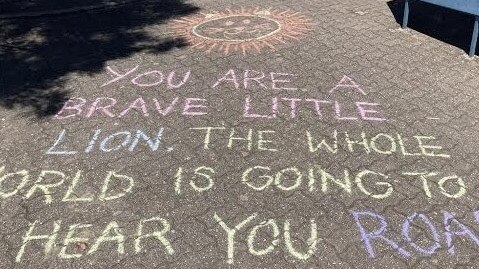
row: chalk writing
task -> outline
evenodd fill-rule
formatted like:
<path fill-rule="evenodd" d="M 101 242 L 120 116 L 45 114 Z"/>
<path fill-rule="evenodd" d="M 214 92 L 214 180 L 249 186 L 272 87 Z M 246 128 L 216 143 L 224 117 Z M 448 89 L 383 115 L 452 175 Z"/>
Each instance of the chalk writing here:
<path fill-rule="evenodd" d="M 105 119 L 109 121 L 144 118 L 152 119 L 179 116 L 191 121 L 208 119 L 215 113 L 224 113 L 231 120 L 266 123 L 274 127 L 258 128 L 227 127 L 223 124 L 182 128 L 189 132 L 186 144 L 195 150 L 201 148 L 205 155 L 220 151 L 258 152 L 258 158 L 247 160 L 236 170 L 208 164 L 203 157 L 201 164 L 181 163 L 164 180 L 167 190 L 179 200 L 189 196 L 211 196 L 222 182 L 229 188 L 228 182 L 247 192 L 260 192 L 283 196 L 295 192 L 313 196 L 331 193 L 348 198 L 360 196 L 369 200 L 385 200 L 401 194 L 400 183 L 420 187 L 418 192 L 430 201 L 438 197 L 453 200 L 462 199 L 469 191 L 463 178 L 450 171 L 444 172 L 429 168 L 410 170 L 406 167 L 393 170 L 360 166 L 354 169 L 346 167 L 332 167 L 314 162 L 324 156 L 349 155 L 396 159 L 446 161 L 452 157 L 446 151 L 451 145 L 441 146 L 435 136 L 384 132 L 364 131 L 356 127 L 362 123 L 378 126 L 392 122 L 378 102 L 372 101 L 362 86 L 349 76 L 343 75 L 339 82 L 307 94 L 296 72 L 227 68 L 207 79 L 206 91 L 216 93 L 211 95 L 195 91 L 195 96 L 180 92 L 196 78 L 190 69 L 183 70 L 163 68 L 145 70 L 139 65 L 123 68 L 107 66 L 102 87 L 111 94 L 111 87 L 127 85 L 147 94 L 121 100 L 114 96 L 74 97 L 67 100 L 55 116 L 56 120 Z M 126 224 L 110 219 L 95 236 L 91 234 L 96 227 L 94 223 L 74 223 L 66 226 L 64 219 L 51 221 L 45 226 L 41 220 L 30 221 L 15 258 L 15 262 L 23 262 L 24 256 L 34 252 L 33 246 L 42 245 L 45 258 L 54 255 L 61 259 L 77 259 L 89 256 L 108 248 L 122 256 L 143 253 L 155 245 L 167 257 L 175 255 L 178 250 L 169 240 L 172 226 L 167 219 L 157 215 L 149 218 L 142 217 Z M 279 40 L 301 36 L 309 30 L 307 20 L 296 12 L 272 10 L 240 9 L 177 20 L 175 31 L 198 47 L 227 54 L 233 51 L 260 52 L 267 48 L 274 49 Z M 401 221 L 398 235 L 393 234 L 388 218 L 371 210 L 350 211 L 368 258 L 376 258 L 378 244 L 406 258 L 433 255 L 445 245 L 449 254 L 453 255 L 460 251 L 458 238 L 479 245 L 477 232 L 456 218 L 452 212 L 443 211 L 441 229 L 427 214 L 414 212 Z M 307 218 L 307 225 L 295 225 L 297 220 L 260 217 L 259 213 L 247 214 L 236 221 L 214 212 L 209 217 L 216 229 L 218 242 L 223 242 L 227 264 L 234 264 L 237 253 L 263 257 L 283 252 L 294 260 L 307 261 L 317 253 L 319 240 L 318 227 L 315 218 Z M 75 206 L 93 202 L 110 203 L 131 195 L 135 186 L 135 179 L 116 170 L 103 171 L 103 177 L 89 179 L 101 186 L 91 191 L 83 169 L 74 173 L 48 169 L 33 173 L 26 169 L 10 170 L 0 166 L 0 198 L 2 202 L 17 199 L 41 199 L 46 206 L 56 203 L 75 203 Z M 107 128 L 91 130 L 80 140 L 67 129 L 58 130 L 43 152 L 53 158 L 69 158 L 84 154 L 118 155 L 123 154 L 177 152 L 176 146 L 164 145 L 165 135 L 172 135 L 164 127 L 156 127 L 152 130 L 136 129 L 107 130 Z M 342 126 L 355 126 L 353 131 L 332 130 L 329 134 L 317 134 L 313 129 L 299 130 L 295 138 L 300 154 L 311 157 L 311 163 L 271 165 L 262 156 L 274 157 L 294 153 L 274 126 L 285 121 L 299 121 L 305 118 L 334 122 Z M 232 97 L 228 102 L 219 102 L 217 94 L 229 91 Z M 417 239 L 416 228 L 428 234 L 427 240 Z M 156 90 L 170 93 L 154 97 L 149 92 Z M 134 224 L 134 235 L 124 228 Z M 292 240 L 299 235 L 308 235 L 304 240 Z M 479 210 L 473 216 L 479 225 Z M 237 248 L 241 242 L 248 248 Z M 85 247 L 79 250 L 77 244 Z"/>
<path fill-rule="evenodd" d="M 247 168 L 243 173 L 241 177 L 242 183 L 249 188 L 256 191 L 263 191 L 269 188 L 274 188 L 283 191 L 293 191 L 302 189 L 306 189 L 310 192 L 315 192 L 319 189 L 322 193 L 326 193 L 334 186 L 339 187 L 340 190 L 348 194 L 353 192 L 354 186 L 361 193 L 374 199 L 384 199 L 390 197 L 395 190 L 394 185 L 400 181 L 385 174 L 367 169 L 361 169 L 353 174 L 350 170 L 345 169 L 341 172 L 336 174 L 318 165 L 313 165 L 309 168 L 305 169 L 300 169 L 296 167 L 291 167 L 275 170 L 267 166 L 256 166 Z M 464 196 L 467 189 L 463 180 L 456 175 L 452 174 L 441 178 L 437 183 L 440 189 L 440 193 L 446 197 L 452 199 L 457 199 Z M 440 173 L 426 173 L 404 172 L 401 175 L 410 175 L 422 177 L 428 177 L 436 175 Z M 425 195 L 429 198 L 433 197 L 430 190 L 429 184 L 426 178 L 422 180 Z M 375 184 L 376 188 L 368 187 L 371 184 Z"/>
<path fill-rule="evenodd" d="M 353 90 L 357 91 L 363 95 L 367 95 L 366 94 L 362 88 L 355 82 L 352 79 L 345 75 L 337 85 L 330 90 L 330 93 L 332 93 L 338 90 Z"/>
<path fill-rule="evenodd" d="M 335 129 L 328 135 L 323 135 L 319 136 L 306 129 L 304 139 L 305 149 L 312 154 L 335 154 L 362 153 L 368 155 L 375 155 L 384 156 L 394 155 L 411 158 L 416 158 L 420 157 L 427 158 L 449 159 L 451 156 L 445 152 L 442 146 L 438 145 L 437 139 L 433 136 L 415 135 L 407 135 L 396 133 L 370 133 L 355 131 L 349 131 L 339 132 Z M 233 128 L 227 128 L 223 126 L 207 126 L 203 127 L 194 127 L 190 128 L 193 134 L 201 133 L 201 140 L 202 147 L 204 150 L 221 148 L 226 149 L 242 149 L 275 152 L 282 149 L 277 146 L 280 144 L 276 136 L 276 131 L 272 130 L 257 130 L 250 128 L 245 129 Z M 229 134 L 229 138 L 224 138 L 225 134 Z"/>
<path fill-rule="evenodd" d="M 166 101 L 161 101 L 156 98 L 145 101 L 144 97 L 139 97 L 135 100 L 131 101 L 125 106 L 118 105 L 116 99 L 108 97 L 99 97 L 91 102 L 84 98 L 79 97 L 75 97 L 66 101 L 62 108 L 55 116 L 56 119 L 63 119 L 79 117 L 84 118 L 91 118 L 95 116 L 101 116 L 109 118 L 120 118 L 125 117 L 131 114 L 138 114 L 149 118 L 151 109 L 155 111 L 157 116 L 161 116 L 165 117 L 176 111 L 179 114 L 187 116 L 199 116 L 208 114 L 207 109 L 208 108 L 206 99 L 198 98 L 183 98 L 183 105 L 177 110 L 180 97 L 176 97 Z"/>
<path fill-rule="evenodd" d="M 264 99 L 255 100 L 249 95 L 245 97 L 244 106 L 244 111 L 243 116 L 246 118 L 259 118 L 266 119 L 285 118 L 295 119 L 301 110 L 305 108 L 304 105 L 314 106 L 313 107 L 318 118 L 323 118 L 324 114 L 328 109 L 325 109 L 325 104 L 329 106 L 329 114 L 336 120 L 345 121 L 359 121 L 357 120 L 382 122 L 387 120 L 382 116 L 375 116 L 376 114 L 380 115 L 380 112 L 374 107 L 379 107 L 380 105 L 376 103 L 364 102 L 355 102 L 352 104 L 339 103 L 341 102 L 333 100 L 313 99 L 287 98 L 281 97 L 272 97 L 271 100 L 262 100 Z M 267 102 L 268 106 L 261 105 L 261 111 L 255 103 L 265 104 L 263 103 Z M 279 101 L 288 102 L 287 106 L 282 105 Z M 284 112 L 284 110 L 289 110 L 288 112 Z M 348 105 L 347 109 L 344 108 Z"/>
<path fill-rule="evenodd" d="M 297 76 L 294 74 L 284 73 L 270 72 L 266 74 L 262 71 L 250 70 L 244 70 L 243 72 L 237 71 L 234 69 L 229 69 L 225 74 L 225 75 L 216 80 L 212 86 L 212 88 L 232 88 L 239 89 L 260 88 L 267 89 L 280 90 L 293 91 L 298 89 L 292 85 L 292 78 Z"/>
<path fill-rule="evenodd" d="M 107 245 L 111 246 L 112 244 L 116 245 L 117 254 L 121 255 L 125 255 L 125 245 L 130 237 L 134 238 L 132 246 L 133 252 L 136 254 L 144 251 L 142 246 L 146 243 L 147 239 L 153 239 L 161 244 L 164 250 L 167 255 L 173 255 L 175 251 L 167 237 L 170 232 L 170 224 L 166 219 L 159 217 L 153 217 L 148 219 L 142 219 L 136 224 L 137 231 L 133 237 L 125 233 L 116 221 L 110 221 L 97 238 L 78 237 L 74 234 L 78 234 L 80 230 L 86 230 L 91 228 L 94 224 L 84 223 L 78 223 L 69 226 L 67 234 L 63 240 L 59 239 L 59 233 L 62 228 L 63 222 L 59 220 L 53 222 L 53 229 L 48 233 L 40 234 L 36 231 L 40 224 L 39 220 L 29 224 L 29 228 L 23 237 L 23 242 L 17 253 L 15 260 L 17 262 L 21 262 L 28 246 L 35 241 L 46 242 L 44 245 L 44 256 L 51 254 L 54 250 L 53 245 L 60 245 L 62 246 L 57 256 L 62 259 L 76 259 L 86 255 L 91 255 Z M 73 246 L 77 243 L 87 243 L 92 240 L 91 248 L 85 253 L 74 251 Z M 152 240 L 148 240 L 148 242 L 155 242 Z"/>
<path fill-rule="evenodd" d="M 382 122 L 387 120 L 381 114 L 379 104 L 364 101 L 349 103 L 342 103 L 336 100 L 314 99 L 310 98 L 306 99 L 283 97 L 273 97 L 267 100 L 261 99 L 257 99 L 248 94 L 244 99 L 242 117 L 246 118 L 269 119 L 297 119 L 300 113 L 310 113 L 310 108 L 314 109 L 314 115 L 319 119 L 323 119 L 324 116 L 341 121 L 359 121 Z M 175 97 L 171 99 L 161 101 L 156 98 L 148 99 L 141 97 L 136 98 L 132 101 L 127 101 L 127 105 L 120 105 L 116 99 L 109 97 L 99 97 L 93 100 L 89 100 L 79 97 L 75 97 L 66 101 L 62 108 L 54 117 L 61 120 L 71 118 L 92 118 L 96 117 L 117 118 L 123 118 L 131 115 L 147 117 L 166 117 L 175 113 L 186 116 L 202 116 L 208 114 L 208 100 L 203 98 L 185 98 Z M 153 110 L 155 115 L 151 115 Z"/>
<path fill-rule="evenodd" d="M 214 180 L 213 176 L 215 173 L 214 169 L 210 167 L 203 166 L 197 168 L 193 171 L 193 175 L 189 181 L 189 185 L 190 185 L 192 189 L 200 193 L 211 189 L 214 185 Z M 184 169 L 181 167 L 179 167 L 174 177 L 175 181 L 174 182 L 174 187 L 176 195 L 180 195 L 182 191 L 182 184 L 184 175 Z M 198 178 L 202 178 L 203 180 L 208 182 L 204 186 L 200 186 L 197 182 Z"/>
<path fill-rule="evenodd" d="M 283 191 L 291 191 L 298 190 L 304 184 L 307 184 L 307 189 L 311 192 L 317 191 L 317 185 L 316 180 L 318 173 L 321 180 L 321 192 L 326 193 L 329 189 L 329 185 L 333 183 L 338 186 L 347 193 L 352 193 L 351 172 L 346 169 L 342 172 L 343 177 L 342 181 L 321 167 L 315 167 L 302 171 L 295 167 L 288 167 L 273 173 L 271 168 L 266 166 L 255 166 L 246 169 L 243 173 L 241 178 L 243 183 L 250 188 L 257 191 L 262 191 L 270 187 L 273 187 Z M 394 188 L 387 175 L 369 170 L 361 170 L 353 178 L 356 186 L 360 192 L 374 199 L 383 199 L 389 197 L 393 193 Z M 364 180 L 369 182 L 373 181 L 377 187 L 382 187 L 383 190 L 377 190 L 374 192 L 365 188 Z M 282 181 L 286 178 L 290 183 L 289 187 Z M 302 182 L 307 181 L 306 183 Z"/>
<path fill-rule="evenodd" d="M 342 145 L 339 148 L 351 153 L 360 151 L 369 154 L 373 153 L 383 155 L 398 155 L 406 157 L 413 157 L 446 158 L 450 158 L 450 155 L 443 152 L 443 147 L 438 145 L 428 144 L 433 142 L 437 139 L 432 136 L 414 135 L 411 137 L 406 137 L 401 134 L 394 134 L 380 133 L 372 135 L 365 132 L 356 133 L 348 132 L 339 132 L 334 130 L 330 137 L 321 138 L 313 135 L 310 131 L 306 131 L 306 139 L 308 148 L 310 153 L 321 153 L 325 152 L 335 154 L 339 152 L 338 145 Z"/>
<path fill-rule="evenodd" d="M 445 238 L 447 249 L 450 255 L 456 254 L 454 242 L 454 237 L 461 237 L 469 240 L 479 247 L 479 239 L 476 233 L 468 226 L 455 218 L 454 214 L 447 211 L 443 211 L 443 236 L 441 236 L 438 228 L 426 215 L 419 213 L 413 213 L 406 218 L 402 225 L 402 238 L 404 242 L 392 239 L 387 233 L 392 233 L 387 230 L 389 224 L 386 217 L 370 211 L 353 211 L 352 214 L 357 226 L 359 230 L 360 238 L 363 243 L 367 253 L 370 258 L 376 257 L 375 244 L 380 242 L 389 247 L 404 257 L 412 257 L 415 251 L 418 255 L 427 256 L 433 255 L 443 244 L 441 238 Z M 417 243 L 417 239 L 413 239 L 410 234 L 414 226 L 419 225 L 418 222 L 423 222 L 419 227 L 425 227 L 425 231 L 430 234 L 429 241 L 425 247 L 423 242 L 420 247 Z M 380 225 L 373 229 L 365 228 L 364 221 L 366 219 L 373 220 Z M 473 213 L 476 218 L 477 225 L 479 223 L 479 210 Z M 413 247 L 411 251 L 409 247 Z"/>
<path fill-rule="evenodd" d="M 161 144 L 164 128 L 159 128 L 155 135 L 148 135 L 144 130 L 128 131 L 121 131 L 106 135 L 102 134 L 102 129 L 98 129 L 94 131 L 89 140 L 84 146 L 84 151 L 81 147 L 83 153 L 90 153 L 96 150 L 102 153 L 108 153 L 118 151 L 123 149 L 130 152 L 136 151 L 139 146 L 143 144 L 147 145 L 147 148 L 154 152 L 158 150 Z M 66 131 L 64 128 L 59 134 L 52 146 L 46 151 L 46 154 L 53 155 L 74 155 L 79 153 L 79 150 L 65 149 L 62 145 L 66 143 Z M 70 147 L 75 147 L 78 149 L 78 142 L 74 143 L 70 143 Z"/>
<path fill-rule="evenodd" d="M 165 72 L 158 70 L 153 70 L 147 72 L 138 74 L 131 79 L 130 78 L 130 82 L 135 85 L 141 87 L 149 87 L 158 86 L 165 82 L 167 89 L 176 89 L 181 87 L 187 83 L 190 79 L 191 71 L 187 71 L 181 76 L 177 75 L 175 71 L 171 71 L 165 76 Z M 112 67 L 108 66 L 106 68 L 109 72 L 114 78 L 108 81 L 100 86 L 103 87 L 119 81 L 121 82 L 131 76 L 139 67 L 138 65 L 124 73 L 122 73 L 119 71 L 115 71 Z M 176 77 L 179 76 L 179 78 Z"/>
<path fill-rule="evenodd" d="M 315 112 L 315 116 L 320 119 L 326 116 L 330 119 L 335 119 L 341 121 L 359 121 L 382 122 L 387 120 L 382 113 L 380 104 L 365 99 L 346 102 L 330 98 L 301 98 L 274 96 L 269 99 L 259 98 L 249 94 L 244 97 L 242 117 L 257 119 L 297 119 L 301 113 L 310 113 L 310 107 Z M 121 104 L 113 97 L 98 97 L 93 100 L 88 100 L 82 97 L 74 97 L 66 101 L 54 118 L 58 119 L 104 117 L 109 118 L 123 118 L 131 115 L 148 117 L 156 110 L 155 116 L 165 117 L 174 113 L 186 116 L 203 116 L 208 114 L 208 100 L 204 98 L 188 97 L 175 97 L 162 100 L 155 98 L 145 98 L 140 96 L 135 99 L 126 101 Z M 270 89 L 276 91 L 294 91 L 298 89 L 293 80 L 297 75 L 284 72 L 266 72 L 249 69 L 243 70 L 228 69 L 225 74 L 215 80 L 211 85 L 211 89 Z M 157 86 L 166 80 L 167 89 L 177 89 L 184 85 L 190 79 L 191 71 L 187 71 L 181 78 L 176 78 L 179 82 L 175 82 L 176 70 L 172 71 L 167 75 L 157 69 L 144 73 L 138 74 L 130 80 L 131 84 L 141 87 L 150 87 Z M 367 95 L 357 83 L 346 75 L 330 91 L 330 95 L 340 91 L 348 94 L 347 90 L 353 90 L 358 92 L 362 95 Z M 126 72 L 118 72 L 108 65 L 107 70 L 115 77 L 107 82 L 103 86 L 118 82 L 133 76 L 139 66 L 134 67 Z M 215 102 L 210 102 L 215 106 Z"/>
<path fill-rule="evenodd" d="M 448 176 L 444 176 L 438 180 L 437 184 L 439 188 L 441 193 L 445 196 L 449 198 L 459 198 L 463 196 L 466 192 L 466 187 L 464 182 L 461 178 L 456 175 L 450 175 Z M 431 191 L 429 178 L 436 176 L 440 173 L 436 172 L 407 172 L 403 175 L 414 176 L 422 181 L 422 186 L 425 194 L 428 198 L 432 198 L 432 194 Z M 457 187 L 455 192 L 450 190 L 446 190 L 446 182 L 449 186 L 453 184 Z"/>
<path fill-rule="evenodd" d="M 240 131 L 236 129 L 232 128 L 229 132 L 229 137 L 225 146 L 230 149 L 239 147 L 244 148 L 248 150 L 256 149 L 259 151 L 269 151 L 274 152 L 279 150 L 274 146 L 274 140 L 272 140 L 276 131 L 270 130 L 258 130 L 248 129 L 245 131 Z M 204 133 L 203 144 L 203 149 L 210 149 L 211 138 L 216 135 L 216 132 L 221 132 L 227 129 L 224 127 L 192 127 L 191 130 L 202 132 Z"/>
<path fill-rule="evenodd" d="M 83 176 L 83 171 L 79 170 L 71 177 L 60 171 L 52 170 L 41 170 L 35 181 L 30 182 L 31 174 L 27 169 L 9 173 L 5 171 L 5 166 L 0 166 L 0 199 L 6 199 L 18 194 L 21 189 L 26 188 L 25 200 L 37 196 L 43 198 L 45 204 L 50 204 L 55 201 L 54 195 L 58 195 L 65 184 L 66 180 L 72 178 L 64 194 L 60 200 L 57 196 L 56 201 L 67 202 L 90 202 L 96 199 L 94 195 L 84 195 L 78 190 Z M 116 200 L 130 193 L 134 186 L 135 182 L 132 177 L 118 173 L 114 171 L 109 171 L 105 177 L 101 188 L 101 192 L 97 195 L 96 200 L 104 201 Z M 27 183 L 32 183 L 29 188 Z"/>
<path fill-rule="evenodd" d="M 280 230 L 275 219 L 270 219 L 267 221 L 263 221 L 256 225 L 251 229 L 247 238 L 248 250 L 250 254 L 257 256 L 263 256 L 272 253 L 280 243 L 280 237 L 279 239 Z M 291 220 L 285 220 L 283 228 L 284 231 L 283 238 L 286 250 L 293 257 L 299 260 L 307 260 L 316 252 L 318 240 L 317 225 L 314 219 L 310 219 L 310 237 L 306 240 L 307 250 L 305 253 L 300 251 L 293 245 L 291 237 Z M 258 215 L 256 212 L 247 218 L 235 225 L 234 226 L 226 224 L 220 216 L 215 213 L 214 216 L 215 221 L 216 221 L 226 234 L 227 250 L 227 263 L 233 265 L 234 261 L 236 232 L 242 229 L 252 222 Z M 261 250 L 257 250 L 254 245 L 254 243 L 257 237 L 257 233 L 259 229 L 263 229 L 270 226 L 273 231 L 273 238 L 270 244 L 267 248 Z"/>

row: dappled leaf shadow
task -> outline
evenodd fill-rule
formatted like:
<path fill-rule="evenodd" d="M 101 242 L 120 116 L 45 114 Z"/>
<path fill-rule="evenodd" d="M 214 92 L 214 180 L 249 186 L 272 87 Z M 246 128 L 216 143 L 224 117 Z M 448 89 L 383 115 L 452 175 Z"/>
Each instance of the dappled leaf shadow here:
<path fill-rule="evenodd" d="M 96 0 L 68 1 L 52 0 L 34 1 L 35 5 L 28 7 L 25 0 L 8 0 L 0 3 L 0 26 L 0 88 L 0 106 L 7 108 L 25 108 L 39 117 L 43 117 L 55 114 L 71 94 L 63 87 L 68 73 L 83 72 L 91 74 L 102 71 L 106 61 L 128 57 L 137 52 L 144 51 L 155 53 L 164 53 L 174 48 L 187 46 L 186 42 L 178 38 L 168 38 L 162 33 L 152 36 L 146 31 L 145 27 L 158 25 L 176 17 L 190 14 L 198 11 L 197 7 L 179 0 L 140 0 L 132 1 L 124 0 L 117 5 L 112 5 L 112 0 Z M 6 13 L 15 9 L 18 13 Z M 18 7 L 22 2 L 24 9 Z M 87 8 L 77 9 L 80 5 Z M 54 12 L 44 12 L 50 10 Z"/>
<path fill-rule="evenodd" d="M 414 30 L 434 38 L 462 49 L 468 53 L 471 40 L 474 20 L 473 16 L 450 9 L 441 7 L 427 3 L 418 1 L 411 1 L 411 6 L 408 27 Z M 394 0 L 387 3 L 398 24 L 402 24 L 404 0 Z"/>

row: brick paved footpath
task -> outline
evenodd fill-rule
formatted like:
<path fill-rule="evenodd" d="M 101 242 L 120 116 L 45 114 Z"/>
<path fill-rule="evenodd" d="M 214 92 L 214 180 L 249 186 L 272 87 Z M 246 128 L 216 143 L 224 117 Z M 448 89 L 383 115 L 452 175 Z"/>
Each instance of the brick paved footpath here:
<path fill-rule="evenodd" d="M 0 268 L 476 268 L 479 264 L 478 152 L 479 62 L 464 55 L 469 41 L 470 17 L 417 3 L 411 15 L 411 30 L 398 29 L 402 2 L 378 0 L 334 1 L 203 1 L 183 2 L 137 1 L 107 8 L 93 8 L 88 11 L 55 12 L 0 20 L 0 208 Z"/>

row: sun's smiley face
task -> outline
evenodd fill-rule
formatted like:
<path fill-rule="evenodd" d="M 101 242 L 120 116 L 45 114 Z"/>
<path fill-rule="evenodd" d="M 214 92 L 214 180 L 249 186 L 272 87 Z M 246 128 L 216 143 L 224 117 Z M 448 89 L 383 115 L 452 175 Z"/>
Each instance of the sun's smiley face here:
<path fill-rule="evenodd" d="M 195 26 L 193 29 L 193 33 L 201 37 L 226 41 L 243 41 L 255 39 L 260 39 L 269 35 L 273 34 L 280 29 L 280 24 L 276 21 L 270 18 L 257 16 L 239 15 L 235 16 L 231 16 L 210 20 Z"/>
<path fill-rule="evenodd" d="M 299 13 L 288 10 L 284 10 L 252 8 L 248 9 L 243 8 L 238 10 L 227 9 L 226 11 L 198 15 L 194 15 L 173 21 L 170 27 L 178 37 L 184 38 L 188 43 L 197 48 L 204 49 L 208 52 L 216 51 L 228 54 L 231 52 L 241 51 L 243 55 L 253 52 L 262 52 L 268 50 L 274 50 L 278 44 L 286 44 L 291 40 L 296 40 L 309 31 L 312 24 L 309 19 Z"/>

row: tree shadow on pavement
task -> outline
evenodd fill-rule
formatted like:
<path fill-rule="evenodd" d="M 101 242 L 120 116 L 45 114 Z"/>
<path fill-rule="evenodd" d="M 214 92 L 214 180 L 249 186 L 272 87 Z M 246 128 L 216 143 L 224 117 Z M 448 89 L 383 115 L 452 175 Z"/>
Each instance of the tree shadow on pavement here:
<path fill-rule="evenodd" d="M 411 1 L 410 6 L 410 11 L 408 27 L 423 34 L 457 47 L 468 53 L 471 40 L 474 20 L 473 16 L 453 10 L 418 1 Z M 404 0 L 394 0 L 387 3 L 398 24 L 402 24 L 404 5 Z"/>
<path fill-rule="evenodd" d="M 11 109 L 23 108 L 39 117 L 45 117 L 55 114 L 70 96 L 70 92 L 63 87 L 67 76 L 72 73 L 83 72 L 90 74 L 103 71 L 106 61 L 127 57 L 137 52 L 144 51 L 155 53 L 163 53 L 177 47 L 187 46 L 185 39 L 161 37 L 163 33 L 153 36 L 146 31 L 145 27 L 158 25 L 176 17 L 198 12 L 199 8 L 180 0 L 124 0 L 120 5 L 112 5 L 112 0 L 43 0 L 39 1 L 19 0 L 5 0 L 0 3 L 0 42 L 0 106 Z M 30 7 L 27 3 L 34 3 Z"/>

